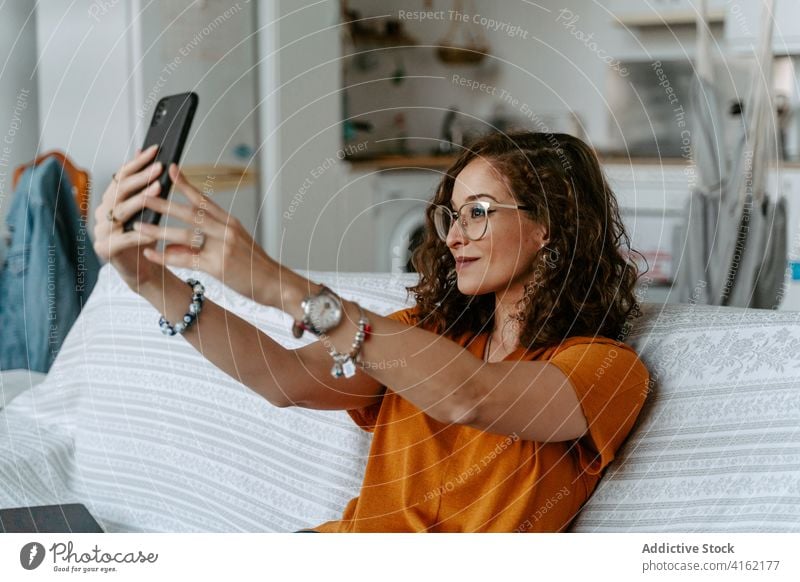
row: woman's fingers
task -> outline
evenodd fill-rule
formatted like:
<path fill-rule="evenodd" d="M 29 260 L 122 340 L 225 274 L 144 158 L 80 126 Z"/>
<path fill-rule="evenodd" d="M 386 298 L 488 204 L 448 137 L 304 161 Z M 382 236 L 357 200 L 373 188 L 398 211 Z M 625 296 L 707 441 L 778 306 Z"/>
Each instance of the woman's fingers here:
<path fill-rule="evenodd" d="M 173 163 L 169 168 L 169 173 L 170 177 L 177 188 L 186 195 L 189 200 L 196 206 L 203 209 L 216 219 L 223 223 L 229 222 L 229 214 L 209 197 L 205 195 L 192 185 L 180 170 L 177 165 Z"/>
<path fill-rule="evenodd" d="M 149 208 L 163 215 L 166 215 L 182 221 L 187 224 L 204 232 L 208 235 L 223 239 L 225 234 L 225 230 L 233 228 L 220 222 L 212 215 L 204 216 L 202 208 L 197 208 L 193 206 L 181 204 L 155 196 L 146 196 L 144 200 L 145 207 Z"/>
<path fill-rule="evenodd" d="M 127 199 L 136 194 L 155 180 L 162 172 L 163 168 L 160 162 L 156 162 L 133 175 L 123 178 L 118 178 L 118 186 L 115 193 L 115 197 L 117 201 Z"/>
<path fill-rule="evenodd" d="M 130 161 L 123 165 L 117 173 L 116 172 L 117 181 L 120 181 L 129 176 L 139 171 L 151 162 L 157 151 L 157 145 L 156 143 L 143 151 L 137 150 L 137 155 Z"/>
<path fill-rule="evenodd" d="M 145 235 L 153 238 L 183 245 L 190 247 L 194 241 L 199 237 L 189 229 L 176 227 L 159 226 L 138 222 L 134 224 L 134 229 Z"/>
<path fill-rule="evenodd" d="M 144 256 L 149 260 L 160 265 L 166 266 L 166 265 L 196 269 L 200 267 L 198 262 L 199 258 L 197 251 L 186 245 L 178 244 L 166 245 L 162 253 L 151 248 L 144 250 Z"/>
<path fill-rule="evenodd" d="M 134 160 L 124 165 L 116 173 L 105 193 L 101 203 L 97 210 L 98 220 L 104 220 L 109 208 L 115 209 L 119 200 L 129 198 L 150 183 L 162 170 L 160 162 L 146 166 L 156 152 L 156 148 L 150 148 L 142 152 L 138 153 Z M 131 175 L 132 171 L 140 169 L 144 167 L 145 169 Z"/>
<path fill-rule="evenodd" d="M 118 222 L 123 223 L 127 222 L 134 215 L 145 208 L 145 198 L 149 196 L 157 196 L 161 190 L 161 183 L 156 181 L 152 183 L 143 190 L 119 203 L 114 208 L 114 215 Z"/>
<path fill-rule="evenodd" d="M 144 198 L 148 196 L 155 196 L 160 192 L 161 186 L 159 182 L 152 182 L 148 187 L 134 195 L 116 204 L 111 201 L 105 201 L 96 209 L 95 218 L 97 223 L 95 229 L 98 236 L 103 236 L 112 231 L 115 230 L 115 226 L 124 224 L 126 222 L 139 211 L 145 208 L 144 202 Z M 108 212 L 109 208 L 113 210 L 113 214 L 115 222 L 108 221 Z"/>
<path fill-rule="evenodd" d="M 105 261 L 107 261 L 121 251 L 129 248 L 150 245 L 156 242 L 156 238 L 135 231 L 123 232 L 113 232 L 107 237 L 97 239 L 94 244 L 94 249 L 97 255 Z"/>

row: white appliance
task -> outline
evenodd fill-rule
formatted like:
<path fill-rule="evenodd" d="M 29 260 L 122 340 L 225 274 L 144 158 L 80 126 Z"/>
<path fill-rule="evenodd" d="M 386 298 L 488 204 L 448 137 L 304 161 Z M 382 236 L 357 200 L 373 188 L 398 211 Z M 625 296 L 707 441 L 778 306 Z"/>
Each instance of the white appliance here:
<path fill-rule="evenodd" d="M 375 270 L 379 272 L 388 272 L 397 273 L 408 272 L 408 264 L 411 254 L 409 247 L 424 229 L 425 209 L 432 199 L 443 174 L 442 170 L 406 170 L 384 171 L 376 179 L 375 197 L 372 210 L 376 226 Z"/>
<path fill-rule="evenodd" d="M 682 251 L 682 244 L 679 238 L 679 230 L 684 222 L 693 170 L 690 165 L 682 163 L 656 165 L 648 164 L 605 164 L 604 170 L 618 201 L 623 222 L 631 242 L 631 247 L 644 255 L 644 261 L 637 254 L 632 257 L 639 265 L 641 272 L 648 271 L 638 282 L 642 300 L 649 302 L 668 302 L 669 290 L 676 274 L 677 262 Z"/>

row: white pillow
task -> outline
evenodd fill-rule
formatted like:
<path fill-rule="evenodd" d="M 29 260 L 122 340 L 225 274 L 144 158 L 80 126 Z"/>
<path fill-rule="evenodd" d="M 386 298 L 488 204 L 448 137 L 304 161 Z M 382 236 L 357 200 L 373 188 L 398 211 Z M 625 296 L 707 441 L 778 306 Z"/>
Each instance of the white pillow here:
<path fill-rule="evenodd" d="M 630 340 L 656 381 L 634 429 L 575 522 L 571 530 L 581 532 L 800 532 L 800 355 L 800 313 L 684 305 L 646 306 L 644 319 L 638 322 Z"/>
<path fill-rule="evenodd" d="M 288 532 L 339 518 L 347 502 L 359 492 L 371 436 L 358 428 L 344 411 L 316 411 L 298 408 L 277 408 L 215 367 L 181 337 L 165 337 L 157 326 L 158 312 L 142 298 L 129 290 L 112 267 L 104 266 L 90 298 L 65 341 L 45 381 L 17 398 L 5 411 L 11 422 L 0 421 L 0 474 L 7 485 L 0 485 L 0 507 L 74 501 L 83 502 L 107 531 L 185 532 L 247 531 Z M 297 271 L 382 315 L 413 305 L 403 287 L 417 282 L 416 274 L 335 273 Z M 285 347 L 296 348 L 312 339 L 297 340 L 290 334 L 291 318 L 281 311 L 253 303 L 205 274 L 174 268 L 182 279 L 195 274 L 205 285 L 208 297 L 261 329 Z"/>

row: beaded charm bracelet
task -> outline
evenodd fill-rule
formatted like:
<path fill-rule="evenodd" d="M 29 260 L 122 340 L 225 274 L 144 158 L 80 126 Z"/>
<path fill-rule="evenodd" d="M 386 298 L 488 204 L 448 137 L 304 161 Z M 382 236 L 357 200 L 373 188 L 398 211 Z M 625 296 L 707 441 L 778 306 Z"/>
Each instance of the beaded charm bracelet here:
<path fill-rule="evenodd" d="M 169 323 L 162 314 L 159 319 L 159 325 L 163 334 L 171 336 L 178 334 L 183 334 L 196 320 L 198 315 L 202 309 L 202 305 L 204 301 L 204 287 L 200 282 L 193 278 L 189 278 L 186 282 L 193 290 L 192 300 L 188 312 L 184 315 L 182 320 L 173 325 Z"/>
<path fill-rule="evenodd" d="M 369 322 L 363 309 L 358 303 L 357 305 L 360 312 L 360 318 L 358 324 L 358 330 L 355 335 L 352 346 L 352 350 L 348 353 L 339 353 L 333 348 L 330 349 L 330 354 L 334 360 L 334 364 L 331 370 L 331 375 L 335 378 L 339 378 L 343 376 L 349 378 L 355 375 L 356 371 L 355 365 L 358 361 L 363 343 L 369 337 L 371 330 Z"/>

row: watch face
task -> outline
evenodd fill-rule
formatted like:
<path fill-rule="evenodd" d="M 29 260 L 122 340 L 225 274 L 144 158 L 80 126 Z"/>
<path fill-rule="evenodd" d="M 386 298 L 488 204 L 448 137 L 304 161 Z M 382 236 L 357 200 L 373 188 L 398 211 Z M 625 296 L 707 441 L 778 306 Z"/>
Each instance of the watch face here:
<path fill-rule="evenodd" d="M 337 325 L 341 318 L 341 309 L 338 303 L 335 299 L 324 294 L 314 298 L 310 303 L 308 310 L 308 318 L 318 330 L 324 331 Z"/>

